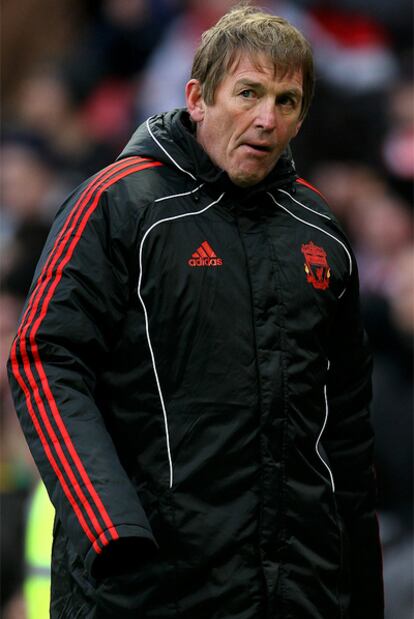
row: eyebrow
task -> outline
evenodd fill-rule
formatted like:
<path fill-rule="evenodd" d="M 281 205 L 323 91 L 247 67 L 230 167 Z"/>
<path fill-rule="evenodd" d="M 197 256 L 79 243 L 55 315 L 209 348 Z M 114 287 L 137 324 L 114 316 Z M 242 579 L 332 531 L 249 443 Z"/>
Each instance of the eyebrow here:
<path fill-rule="evenodd" d="M 257 82 L 247 79 L 240 79 L 235 83 L 235 87 L 236 89 L 242 86 L 245 86 L 251 88 L 255 88 L 257 89 L 262 88 L 263 90 L 263 84 L 259 82 Z"/>
<path fill-rule="evenodd" d="M 235 84 L 234 88 L 237 89 L 243 87 L 252 88 L 258 90 L 264 90 L 265 87 L 262 83 L 247 79 L 239 79 Z M 303 97 L 303 92 L 301 88 L 292 87 L 287 89 L 280 92 L 277 96 L 286 95 L 290 95 L 300 99 Z"/>
<path fill-rule="evenodd" d="M 300 99 L 301 98 L 303 97 L 303 91 L 297 88 L 290 88 L 281 92 L 280 92 L 278 96 L 284 95 L 288 95 L 293 96 Z"/>

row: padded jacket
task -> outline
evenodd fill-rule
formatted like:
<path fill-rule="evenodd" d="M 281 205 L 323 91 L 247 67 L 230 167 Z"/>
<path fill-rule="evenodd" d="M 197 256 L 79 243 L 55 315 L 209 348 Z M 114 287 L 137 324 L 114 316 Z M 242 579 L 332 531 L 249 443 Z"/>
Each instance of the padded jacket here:
<path fill-rule="evenodd" d="M 52 618 L 57 619 L 132 617 L 151 619 L 380 619 L 383 615 L 381 557 L 376 516 L 372 431 L 369 418 L 371 360 L 360 319 L 357 268 L 349 243 L 319 192 L 297 176 L 290 153 L 285 153 L 265 181 L 247 190 L 234 187 L 225 172 L 215 167 L 194 138 L 186 111 L 178 110 L 153 117 L 139 127 L 119 159 L 77 188 L 58 211 L 36 273 L 9 360 L 12 389 L 21 424 L 56 509 L 52 570 Z"/>

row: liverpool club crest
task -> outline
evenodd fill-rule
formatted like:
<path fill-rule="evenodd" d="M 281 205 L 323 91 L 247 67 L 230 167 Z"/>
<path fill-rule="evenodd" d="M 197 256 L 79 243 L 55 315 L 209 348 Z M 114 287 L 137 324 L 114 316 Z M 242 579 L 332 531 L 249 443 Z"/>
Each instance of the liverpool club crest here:
<path fill-rule="evenodd" d="M 308 282 L 312 284 L 314 288 L 323 290 L 328 288 L 330 277 L 330 268 L 327 261 L 327 255 L 324 249 L 315 245 L 312 241 L 307 244 L 302 244 L 301 250 L 305 258 L 304 268 Z"/>

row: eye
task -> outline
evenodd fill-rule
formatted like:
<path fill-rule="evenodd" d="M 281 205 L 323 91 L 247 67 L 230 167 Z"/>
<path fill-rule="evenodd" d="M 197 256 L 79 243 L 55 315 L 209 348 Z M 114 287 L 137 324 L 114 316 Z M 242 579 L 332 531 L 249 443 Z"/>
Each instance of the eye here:
<path fill-rule="evenodd" d="M 251 89 L 245 89 L 240 92 L 240 96 L 243 98 L 247 98 L 246 99 L 254 97 L 255 92 Z"/>
<path fill-rule="evenodd" d="M 278 104 L 283 106 L 285 107 L 289 107 L 293 109 L 296 108 L 298 103 L 296 98 L 294 96 L 286 94 L 287 95 L 280 95 L 277 100 Z"/>

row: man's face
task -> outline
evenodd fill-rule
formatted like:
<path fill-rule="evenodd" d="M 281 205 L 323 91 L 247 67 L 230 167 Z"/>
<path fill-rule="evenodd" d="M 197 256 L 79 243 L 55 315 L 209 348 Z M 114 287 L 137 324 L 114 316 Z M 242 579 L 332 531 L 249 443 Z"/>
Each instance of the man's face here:
<path fill-rule="evenodd" d="M 297 133 L 301 125 L 300 117 L 303 93 L 301 71 L 281 74 L 277 72 L 271 60 L 263 54 L 252 60 L 249 55 L 242 53 L 219 84 L 216 90 L 213 105 L 207 105 L 203 99 L 199 82 L 193 79 L 188 82 L 186 89 L 187 105 L 190 115 L 197 125 L 197 139 L 215 164 L 227 172 L 230 178 L 236 185 L 248 187 L 256 184 L 266 177 L 273 168 L 289 142 Z"/>

